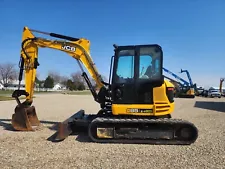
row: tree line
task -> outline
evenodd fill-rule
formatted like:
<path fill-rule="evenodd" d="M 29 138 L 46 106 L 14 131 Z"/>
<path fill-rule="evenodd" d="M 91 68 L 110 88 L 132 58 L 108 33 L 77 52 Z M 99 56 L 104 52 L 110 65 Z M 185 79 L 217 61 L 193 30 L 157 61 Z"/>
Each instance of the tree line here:
<path fill-rule="evenodd" d="M 35 82 L 36 83 L 36 87 L 43 88 L 53 88 L 55 84 L 60 84 L 64 86 L 69 90 L 85 90 L 87 87 L 85 83 L 86 83 L 83 79 L 82 75 L 81 77 L 81 72 L 76 72 L 71 74 L 70 77 L 62 76 L 57 72 L 55 71 L 50 71 L 47 76 L 45 80 L 39 80 L 38 75 L 37 74 Z"/>
<path fill-rule="evenodd" d="M 81 72 L 79 71 L 72 73 L 71 73 L 69 77 L 67 76 L 60 75 L 60 73 L 56 71 L 52 70 L 53 71 L 49 71 L 47 77 L 43 80 L 40 79 L 39 73 L 36 74 L 35 85 L 35 87 L 40 88 L 52 88 L 58 83 L 66 87 L 66 89 L 71 90 L 85 90 L 87 87 L 86 83 L 81 75 Z M 16 65 L 11 63 L 5 63 L 1 64 L 0 62 L 0 83 L 5 87 L 13 81 L 16 80 L 18 80 L 19 73 L 19 69 L 15 67 L 17 66 Z M 92 78 L 90 78 L 91 82 L 94 87 L 96 87 L 96 83 L 94 82 Z M 103 76 L 103 79 L 106 80 L 106 77 Z"/>

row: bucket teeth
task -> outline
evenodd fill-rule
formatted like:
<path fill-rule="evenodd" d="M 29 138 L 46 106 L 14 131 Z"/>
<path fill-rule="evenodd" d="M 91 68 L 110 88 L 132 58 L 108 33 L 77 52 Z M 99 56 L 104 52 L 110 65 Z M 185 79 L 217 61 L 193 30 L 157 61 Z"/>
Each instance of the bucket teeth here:
<path fill-rule="evenodd" d="M 39 129 L 41 125 L 36 113 L 35 107 L 33 106 L 27 107 L 23 105 L 20 105 L 15 108 L 15 112 L 12 116 L 12 125 L 15 130 L 22 131 L 32 131 L 39 130 Z"/>

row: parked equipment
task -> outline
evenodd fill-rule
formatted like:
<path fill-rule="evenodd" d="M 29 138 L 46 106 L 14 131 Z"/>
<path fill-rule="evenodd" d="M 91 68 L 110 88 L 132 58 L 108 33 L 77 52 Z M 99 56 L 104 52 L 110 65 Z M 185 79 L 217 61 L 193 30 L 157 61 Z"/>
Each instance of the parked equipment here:
<path fill-rule="evenodd" d="M 82 111 L 78 112 L 65 121 L 59 124 L 59 128 L 55 140 L 60 141 L 64 139 L 77 129 L 83 127 L 87 128 L 88 134 L 91 139 L 96 142 L 121 143 L 140 143 L 163 144 L 189 144 L 194 143 L 198 136 L 198 131 L 194 124 L 184 120 L 172 119 L 171 114 L 174 109 L 173 89 L 174 87 L 170 82 L 164 79 L 162 74 L 163 66 L 163 50 L 158 44 L 121 46 L 114 45 L 114 54 L 111 59 L 111 65 L 109 79 L 108 83 L 103 81 L 95 66 L 90 55 L 90 42 L 83 38 L 75 38 L 53 33 L 48 33 L 29 29 L 25 27 L 23 32 L 20 67 L 19 81 L 22 81 L 23 69 L 25 72 L 25 91 L 19 89 L 13 92 L 13 96 L 17 100 L 18 104 L 12 117 L 12 125 L 17 130 L 35 131 L 34 126 L 40 125 L 34 106 L 32 106 L 34 89 L 33 90 L 36 74 L 36 70 L 39 65 L 38 60 L 38 47 L 46 47 L 62 51 L 76 59 L 82 71 L 82 75 L 87 83 L 93 95 L 95 101 L 99 102 L 101 109 L 95 115 L 87 114 Z M 83 71 L 82 62 L 100 89 L 98 94 L 90 82 L 88 75 Z M 64 39 L 65 40 L 49 40 L 44 38 L 34 37 L 34 32 L 48 35 L 52 37 Z M 22 95 L 26 95 L 26 100 L 21 104 L 18 97 Z M 140 71 L 144 67 L 143 75 Z"/>
<path fill-rule="evenodd" d="M 179 95 L 180 92 L 181 94 L 181 90 L 183 85 L 179 82 L 177 82 L 177 81 L 173 79 L 168 77 L 168 76 L 163 75 L 164 77 L 165 78 L 169 80 L 174 86 L 174 97 L 178 97 Z"/>
<path fill-rule="evenodd" d="M 221 93 L 219 91 L 212 88 L 211 87 L 208 91 L 208 96 L 212 98 L 217 97 L 217 98 L 221 98 Z"/>
<path fill-rule="evenodd" d="M 194 88 L 195 96 L 202 96 L 203 94 L 204 89 L 202 88 L 197 88 L 197 84 L 196 83 L 194 84 L 190 75 L 189 71 L 187 70 L 182 70 L 182 68 L 180 73 L 186 73 L 187 76 L 189 81 L 189 86 L 193 88 Z"/>
<path fill-rule="evenodd" d="M 176 86 L 177 86 L 176 88 L 175 97 L 184 98 L 195 98 L 195 94 L 194 87 L 192 86 L 186 81 L 180 77 L 169 70 L 165 68 L 163 68 L 163 70 L 171 75 L 180 81 L 182 82 L 178 82 L 174 80 L 172 80 L 168 77 L 164 75 L 164 77 L 170 80 L 172 81 L 170 82 L 172 83 Z M 175 85 L 178 84 L 180 85 Z"/>

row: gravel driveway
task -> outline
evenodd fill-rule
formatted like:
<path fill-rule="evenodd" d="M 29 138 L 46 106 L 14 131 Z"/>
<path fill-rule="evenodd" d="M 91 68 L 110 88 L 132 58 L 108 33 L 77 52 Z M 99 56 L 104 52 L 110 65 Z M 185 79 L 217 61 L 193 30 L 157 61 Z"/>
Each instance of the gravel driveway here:
<path fill-rule="evenodd" d="M 88 113 L 96 113 L 99 107 L 93 100 L 92 96 L 80 96 L 56 94 L 46 95 L 43 94 L 35 96 L 34 103 L 39 118 L 46 127 L 42 131 L 32 132 L 17 132 L 11 131 L 10 121 L 16 102 L 10 101 L 0 102 L 0 168 L 16 168 L 20 169 L 25 168 L 44 168 L 48 169 L 53 168 L 82 168 L 86 169 L 91 168 L 101 168 L 105 169 L 114 168 L 120 168 L 124 169 L 129 168 L 149 168 L 153 169 L 168 168 L 187 169 L 195 168 L 199 169 L 204 168 L 210 168 L 214 169 L 221 168 L 225 168 L 225 99 L 209 98 L 181 99 L 176 99 L 176 107 L 172 117 L 177 118 L 182 118 L 192 122 L 199 128 L 199 137 L 195 143 L 189 146 L 174 146 L 125 144 L 100 144 L 88 142 L 87 136 L 70 136 L 62 142 L 58 143 L 52 143 L 46 139 L 56 132 L 50 127 L 59 121 L 63 121 L 82 108 Z"/>

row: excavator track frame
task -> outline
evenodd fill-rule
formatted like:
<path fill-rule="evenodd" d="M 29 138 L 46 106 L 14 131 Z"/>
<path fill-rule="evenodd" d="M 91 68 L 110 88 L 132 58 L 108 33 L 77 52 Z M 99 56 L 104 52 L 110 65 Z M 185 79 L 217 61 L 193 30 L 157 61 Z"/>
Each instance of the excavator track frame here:
<path fill-rule="evenodd" d="M 117 117 L 108 115 L 94 114 L 85 114 L 84 110 L 80 110 L 80 111 L 69 118 L 62 123 L 58 123 L 60 128 L 54 135 L 54 142 L 59 142 L 63 140 L 71 134 L 83 131 L 88 133 L 88 137 L 94 142 L 101 143 L 111 143 L 134 144 L 145 144 L 168 145 L 189 145 L 195 142 L 198 136 L 198 130 L 193 123 L 180 119 L 164 118 L 164 117 L 156 119 L 147 117 L 122 117 L 124 116 Z M 190 138 L 185 138 L 188 134 Z M 97 135 L 101 136 L 98 139 Z M 182 128 L 187 130 L 181 130 Z"/>
<path fill-rule="evenodd" d="M 89 126 L 88 133 L 89 137 L 95 142 L 102 143 L 121 143 L 154 144 L 161 145 L 159 144 L 168 145 L 189 145 L 195 142 L 198 136 L 198 131 L 196 127 L 191 123 L 187 121 L 179 119 L 169 119 L 163 118 L 159 119 L 137 118 L 136 117 L 132 118 L 116 118 L 118 117 L 113 118 L 109 117 L 110 118 L 97 118 L 92 121 Z M 97 135 L 102 136 L 102 138 L 98 138 Z"/>

